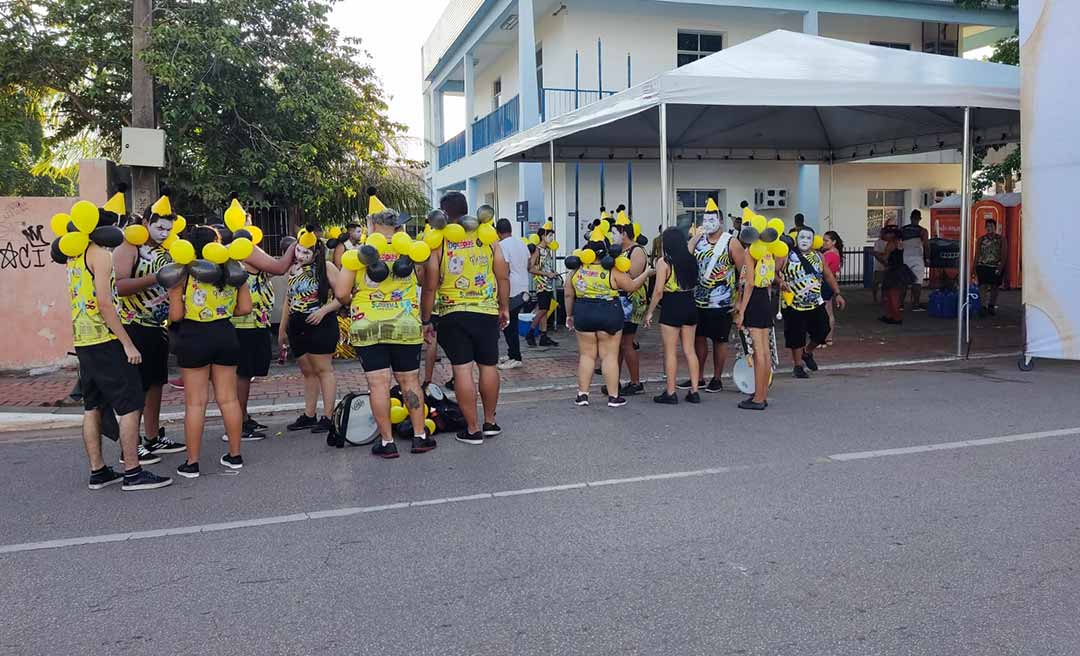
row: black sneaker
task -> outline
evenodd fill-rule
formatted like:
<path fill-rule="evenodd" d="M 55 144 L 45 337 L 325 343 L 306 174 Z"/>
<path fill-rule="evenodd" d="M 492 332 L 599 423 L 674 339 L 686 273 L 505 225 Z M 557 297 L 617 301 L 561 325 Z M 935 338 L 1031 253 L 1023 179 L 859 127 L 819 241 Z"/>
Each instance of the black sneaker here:
<path fill-rule="evenodd" d="M 713 377 L 709 382 L 707 386 L 704 387 L 705 391 L 709 393 L 718 393 L 723 391 L 723 387 L 722 382 L 719 377 Z"/>
<path fill-rule="evenodd" d="M 551 339 L 545 334 L 541 334 L 539 342 L 539 346 L 544 347 L 554 347 L 559 345 L 558 342 Z"/>
<path fill-rule="evenodd" d="M 190 463 L 186 462 L 177 467 L 176 473 L 180 476 L 191 479 L 197 478 L 200 476 L 199 463 Z"/>
<path fill-rule="evenodd" d="M 115 471 L 110 467 L 105 466 L 101 469 L 91 473 L 88 486 L 89 490 L 98 490 L 122 481 L 123 476 Z"/>
<path fill-rule="evenodd" d="M 640 344 L 636 341 L 634 341 L 633 344 L 633 348 L 635 351 L 639 351 L 641 347 L 640 348 Z"/>
<path fill-rule="evenodd" d="M 813 353 L 803 353 L 802 359 L 806 366 L 810 371 L 818 371 L 819 368 L 812 354 Z"/>
<path fill-rule="evenodd" d="M 535 337 L 532 333 L 526 334 L 526 342 L 528 346 L 532 347 L 536 347 L 537 343 Z"/>
<path fill-rule="evenodd" d="M 496 423 L 487 423 L 485 422 L 482 426 L 481 430 L 484 437 L 492 437 L 500 435 L 502 431 L 501 427 Z"/>
<path fill-rule="evenodd" d="M 678 399 L 677 395 L 673 394 L 669 394 L 665 391 L 653 398 L 655 403 L 663 404 L 678 405 Z"/>
<path fill-rule="evenodd" d="M 808 379 L 809 375 L 806 371 L 803 366 L 794 366 L 793 371 L 794 377 L 800 379 Z"/>
<path fill-rule="evenodd" d="M 454 387 L 455 383 L 454 378 L 452 378 L 447 381 L 443 387 L 450 391 L 454 391 Z"/>
<path fill-rule="evenodd" d="M 765 410 L 767 406 L 767 402 L 760 403 L 756 402 L 752 399 L 747 399 L 739 403 L 738 406 L 740 409 L 757 410 L 761 411 Z"/>
<path fill-rule="evenodd" d="M 285 430 L 292 431 L 311 429 L 319 422 L 314 416 L 309 416 L 305 414 L 301 414 L 297 420 L 287 425 Z"/>
<path fill-rule="evenodd" d="M 573 402 L 577 406 L 589 406 L 589 398 L 588 394 L 578 394 Z"/>
<path fill-rule="evenodd" d="M 163 436 L 165 431 L 161 430 L 156 438 L 152 440 L 143 437 L 142 443 L 149 452 L 154 455 L 178 453 L 186 450 L 186 445 L 181 443 L 177 443 Z"/>
<path fill-rule="evenodd" d="M 608 401 L 607 403 L 608 407 L 621 407 L 627 404 L 627 400 L 620 396 L 608 396 Z"/>
<path fill-rule="evenodd" d="M 254 432 L 265 431 L 268 427 L 262 424 L 249 415 L 245 420 L 243 425 L 245 429 L 249 429 Z"/>
<path fill-rule="evenodd" d="M 608 389 L 606 385 L 602 385 L 601 387 L 601 391 L 602 395 L 608 395 Z"/>
<path fill-rule="evenodd" d="M 691 381 L 689 379 L 677 382 L 676 387 L 678 389 L 684 390 L 691 389 L 692 385 Z M 707 384 L 703 379 L 699 381 L 699 387 L 703 387 Z"/>
<path fill-rule="evenodd" d="M 235 470 L 242 469 L 243 465 L 243 460 L 241 455 L 234 456 L 227 453 L 221 456 L 218 463 L 228 468 Z"/>
<path fill-rule="evenodd" d="M 260 431 L 251 431 L 245 427 L 241 433 L 241 441 L 244 442 L 259 441 L 265 439 L 266 435 Z M 221 438 L 221 442 L 228 442 L 228 434 L 223 434 Z"/>
<path fill-rule="evenodd" d="M 435 439 L 431 437 L 421 437 L 413 436 L 410 452 L 416 454 L 425 453 L 434 449 L 437 447 L 437 443 Z"/>
<path fill-rule="evenodd" d="M 701 403 L 700 393 L 691 391 L 686 394 L 685 399 L 688 403 L 697 404 Z"/>
<path fill-rule="evenodd" d="M 137 448 L 138 456 L 139 460 L 138 465 L 142 466 L 160 463 L 162 458 L 150 452 L 149 449 L 140 442 Z M 121 465 L 125 465 L 122 453 L 119 460 Z"/>
<path fill-rule="evenodd" d="M 987 311 L 990 316 L 995 316 L 997 315 L 996 308 L 997 310 L 996 305 L 990 305 L 987 307 Z"/>
<path fill-rule="evenodd" d="M 329 417 L 323 416 L 318 421 L 311 429 L 311 433 L 325 433 L 331 431 L 333 426 L 331 419 Z"/>
<path fill-rule="evenodd" d="M 620 386 L 620 396 L 631 396 L 644 393 L 644 384 L 639 382 L 640 383 L 627 383 L 624 385 Z"/>
<path fill-rule="evenodd" d="M 468 433 L 467 429 L 463 429 L 456 434 L 455 438 L 461 442 L 472 445 L 482 445 L 484 441 L 484 437 L 483 432 L 471 433 L 473 434 Z"/>
<path fill-rule="evenodd" d="M 162 477 L 155 474 L 140 467 L 136 472 L 129 473 L 125 472 L 123 478 L 122 491 L 133 491 L 157 489 L 169 486 L 173 483 L 173 479 L 169 477 Z"/>
<path fill-rule="evenodd" d="M 383 444 L 381 440 L 377 440 L 375 444 L 372 447 L 371 451 L 373 455 L 386 459 L 392 459 L 400 457 L 395 442 Z"/>

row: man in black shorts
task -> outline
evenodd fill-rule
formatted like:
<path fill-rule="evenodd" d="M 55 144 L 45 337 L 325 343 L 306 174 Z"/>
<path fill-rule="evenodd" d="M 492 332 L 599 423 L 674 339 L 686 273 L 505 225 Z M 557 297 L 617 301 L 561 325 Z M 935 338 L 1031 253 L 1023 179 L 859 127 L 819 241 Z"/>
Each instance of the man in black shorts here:
<path fill-rule="evenodd" d="M 431 317 L 438 301 L 439 326 L 438 339 L 453 368 L 455 385 L 454 391 L 467 425 L 456 437 L 460 442 L 475 445 L 483 444 L 484 438 L 501 434 L 495 415 L 500 383 L 498 364 L 500 331 L 509 324 L 509 268 L 497 239 L 489 244 L 482 243 L 478 231 L 479 219 L 468 216 L 467 201 L 462 193 L 452 192 L 441 198 L 440 207 L 446 214 L 449 224 L 460 224 L 466 232 L 459 242 L 444 236 L 443 245 L 432 254 L 426 265 L 422 295 L 422 316 L 426 341 L 430 347 L 434 339 Z M 477 364 L 484 417 L 482 425 L 478 422 L 472 364 Z M 486 222 L 494 219 L 493 210 L 483 205 L 477 213 Z"/>
<path fill-rule="evenodd" d="M 792 351 L 793 371 L 796 378 L 809 378 L 806 369 L 817 372 L 818 366 L 812 353 L 818 345 L 824 343 L 829 333 L 829 320 L 822 296 L 822 284 L 828 284 L 833 291 L 837 308 L 843 310 L 846 304 L 835 278 L 829 268 L 825 266 L 820 253 L 812 249 L 815 233 L 812 227 L 803 226 L 796 235 L 796 247 L 782 264 L 778 264 L 779 272 L 793 296 L 790 305 L 783 310 L 785 345 Z"/>

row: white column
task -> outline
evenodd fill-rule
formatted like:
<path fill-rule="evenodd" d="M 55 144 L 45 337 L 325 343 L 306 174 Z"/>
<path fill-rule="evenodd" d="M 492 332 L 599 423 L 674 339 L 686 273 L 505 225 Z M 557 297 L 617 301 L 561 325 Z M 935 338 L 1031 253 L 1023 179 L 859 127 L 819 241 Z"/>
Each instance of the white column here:
<path fill-rule="evenodd" d="M 813 35 L 819 35 L 819 12 L 816 10 L 810 10 L 803 14 L 803 33 Z"/>
<path fill-rule="evenodd" d="M 465 183 L 466 181 L 465 195 L 468 203 L 469 211 L 471 214 L 475 215 L 477 204 L 477 181 L 475 177 L 467 177 Z"/>
<path fill-rule="evenodd" d="M 538 80 L 536 72 L 536 48 L 533 0 L 518 0 L 518 60 L 519 96 L 521 118 L 520 130 L 525 130 L 539 123 L 539 107 Z"/>
<path fill-rule="evenodd" d="M 432 125 L 433 134 L 432 140 L 435 149 L 445 141 L 443 115 L 444 108 L 443 99 L 443 93 L 441 89 L 433 89 L 431 93 Z"/>
<path fill-rule="evenodd" d="M 465 118 L 465 135 L 466 155 L 471 155 L 473 151 L 473 142 L 472 125 L 475 118 L 475 109 L 474 105 L 475 95 L 475 63 L 472 54 L 467 52 L 463 58 L 464 80 Z"/>

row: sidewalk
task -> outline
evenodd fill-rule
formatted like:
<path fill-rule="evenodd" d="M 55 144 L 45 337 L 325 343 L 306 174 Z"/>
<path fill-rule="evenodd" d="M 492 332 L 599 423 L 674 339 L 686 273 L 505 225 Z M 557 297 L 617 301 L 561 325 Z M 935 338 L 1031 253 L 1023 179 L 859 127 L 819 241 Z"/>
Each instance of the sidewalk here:
<path fill-rule="evenodd" d="M 818 352 L 817 359 L 823 368 L 838 365 L 872 364 L 938 358 L 947 359 L 955 353 L 955 320 L 934 319 L 925 312 L 906 312 L 904 326 L 891 326 L 878 323 L 879 310 L 866 290 L 844 290 L 850 304 L 848 310 L 839 314 L 834 346 Z M 501 372 L 504 393 L 527 393 L 534 390 L 569 387 L 575 383 L 577 360 L 576 339 L 564 329 L 550 335 L 560 344 L 555 348 L 530 348 L 523 343 L 524 367 Z M 77 414 L 81 408 L 67 397 L 77 376 L 73 369 L 37 376 L 0 376 L 0 412 Z M 972 355 L 1017 353 L 1022 347 L 1021 313 L 1018 292 L 1002 293 L 998 316 L 972 320 Z M 253 382 L 250 405 L 254 407 L 283 406 L 294 408 L 303 401 L 303 379 L 295 362 L 279 365 L 274 362 L 269 377 Z M 662 354 L 659 342 L 659 331 L 655 325 L 652 330 L 642 330 L 639 335 L 642 378 L 657 381 L 662 374 Z M 366 387 L 362 370 L 358 362 L 335 361 L 339 396 L 348 391 L 364 391 Z M 165 386 L 162 413 L 183 413 L 183 391 Z M 450 377 L 449 362 L 444 358 L 436 367 L 434 382 L 443 383 Z M 781 350 L 780 373 L 790 372 L 790 352 Z M 783 347 L 782 326 L 778 326 L 778 344 Z M 704 368 L 708 378 L 712 372 L 711 360 Z M 726 369 L 729 373 L 734 357 L 728 357 Z M 601 383 L 597 375 L 593 384 Z"/>

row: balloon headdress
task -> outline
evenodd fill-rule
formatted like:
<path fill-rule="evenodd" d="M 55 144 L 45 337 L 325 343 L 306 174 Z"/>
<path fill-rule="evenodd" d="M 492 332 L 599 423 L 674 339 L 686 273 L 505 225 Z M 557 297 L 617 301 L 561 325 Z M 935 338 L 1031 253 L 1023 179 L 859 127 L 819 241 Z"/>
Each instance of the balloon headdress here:
<path fill-rule="evenodd" d="M 790 237 L 784 234 L 784 224 L 782 219 L 776 218 L 767 220 L 764 216 L 758 215 L 747 207 L 743 208 L 742 225 L 739 235 L 740 242 L 747 247 L 750 254 L 755 260 L 759 260 L 770 254 L 777 258 L 785 258 L 789 253 L 792 245 Z"/>
<path fill-rule="evenodd" d="M 431 226 L 441 223 L 446 229 L 445 215 L 437 210 L 428 215 L 429 222 L 422 239 L 415 240 L 405 231 L 396 232 L 389 240 L 382 233 L 373 232 L 364 239 L 359 249 L 346 251 L 342 258 L 342 267 L 365 277 L 376 285 L 387 279 L 391 273 L 398 278 L 406 278 L 413 274 L 415 265 L 425 262 L 430 258 L 432 249 L 442 243 L 442 232 Z M 373 225 L 399 228 L 409 220 L 407 215 L 385 207 L 372 192 L 371 197 L 382 209 L 368 215 Z M 437 241 L 432 235 L 438 235 Z"/>
<path fill-rule="evenodd" d="M 240 288 L 247 280 L 248 274 L 241 263 L 251 255 L 257 242 L 261 241 L 262 233 L 257 227 L 246 225 L 248 216 L 233 193 L 223 218 L 226 223 L 212 226 L 200 225 L 191 227 L 190 240 L 179 236 L 187 227 L 183 217 L 177 216 L 170 235 L 164 243 L 173 262 L 161 268 L 157 274 L 157 282 L 167 289 L 171 289 L 181 282 L 186 274 L 203 283 L 229 285 Z M 152 215 L 163 215 L 164 211 L 173 212 L 166 195 L 152 206 Z"/>
<path fill-rule="evenodd" d="M 126 219 L 126 204 L 124 198 L 126 185 L 120 183 L 112 197 L 100 208 L 85 200 L 76 202 L 68 213 L 57 213 L 50 219 L 50 228 L 56 236 L 51 245 L 51 257 L 55 263 L 66 264 L 68 259 L 82 256 L 92 243 L 105 248 L 115 248 L 124 241 L 124 232 L 117 224 Z"/>

